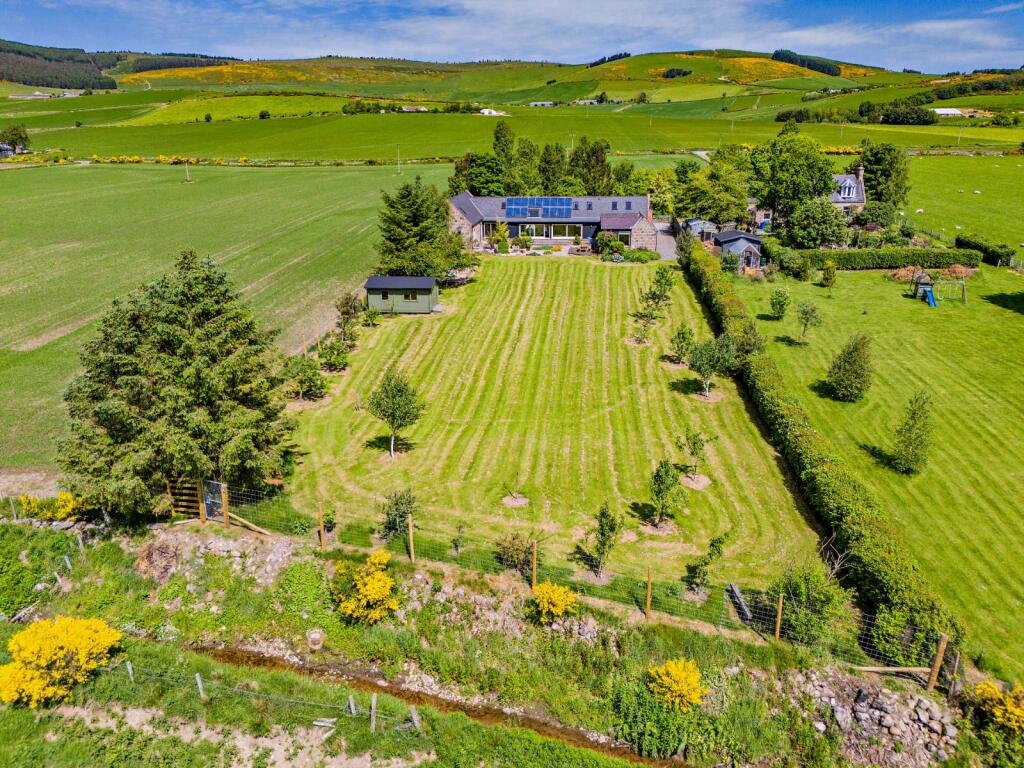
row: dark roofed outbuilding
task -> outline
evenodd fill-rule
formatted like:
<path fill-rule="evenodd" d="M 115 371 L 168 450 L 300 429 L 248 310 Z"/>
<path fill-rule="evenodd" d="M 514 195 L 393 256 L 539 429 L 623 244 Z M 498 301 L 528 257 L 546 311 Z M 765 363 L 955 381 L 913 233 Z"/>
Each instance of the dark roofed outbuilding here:
<path fill-rule="evenodd" d="M 384 276 L 374 275 L 367 279 L 365 286 L 367 307 L 386 314 L 429 314 L 439 307 L 439 294 L 437 280 L 429 276 Z"/>

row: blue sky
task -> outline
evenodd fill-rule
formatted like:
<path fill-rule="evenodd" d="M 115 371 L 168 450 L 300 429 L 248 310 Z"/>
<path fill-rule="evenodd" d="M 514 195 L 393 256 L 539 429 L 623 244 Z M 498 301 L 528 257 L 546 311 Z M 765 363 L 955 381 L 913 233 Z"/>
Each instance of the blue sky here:
<path fill-rule="evenodd" d="M 855 62 L 936 72 L 992 66 L 1017 67 L 1024 65 L 1024 0 L 955 3 L 951 0 L 858 0 L 854 2 L 813 2 L 809 0 L 368 0 L 237 0 L 5 0 L 1 37 L 32 43 L 102 50 L 192 51 L 252 58 L 306 57 L 324 54 L 394 56 L 446 61 L 514 58 L 580 62 L 618 51 L 640 52 L 725 47 L 768 51 L 781 47 Z"/>

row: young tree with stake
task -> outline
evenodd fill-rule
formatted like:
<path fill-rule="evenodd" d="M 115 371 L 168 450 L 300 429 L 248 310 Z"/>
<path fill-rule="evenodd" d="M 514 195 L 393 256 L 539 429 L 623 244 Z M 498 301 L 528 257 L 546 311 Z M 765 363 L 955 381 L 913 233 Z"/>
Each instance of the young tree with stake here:
<path fill-rule="evenodd" d="M 837 266 L 835 261 L 831 259 L 827 259 L 823 265 L 821 277 L 821 285 L 829 290 L 829 297 L 832 297 L 832 292 L 837 280 Z"/>
<path fill-rule="evenodd" d="M 654 509 L 653 525 L 658 528 L 666 519 L 673 518 L 682 508 L 684 500 L 684 494 L 679 482 L 679 476 L 674 464 L 669 459 L 662 459 L 652 474 L 649 485 Z"/>
<path fill-rule="evenodd" d="M 790 291 L 786 288 L 777 288 L 772 293 L 770 299 L 770 304 L 773 318 L 779 321 L 783 320 L 791 301 Z"/>
<path fill-rule="evenodd" d="M 380 384 L 370 397 L 367 406 L 367 412 L 386 423 L 390 431 L 390 443 L 389 452 L 392 459 L 395 455 L 395 443 L 400 431 L 415 424 L 421 416 L 425 406 L 410 383 L 402 374 L 390 369 L 385 374 Z"/>
<path fill-rule="evenodd" d="M 678 364 L 684 364 L 692 350 L 694 345 L 694 335 L 692 330 L 686 322 L 680 324 L 670 339 L 670 344 L 672 359 Z"/>
<path fill-rule="evenodd" d="M 900 473 L 911 474 L 922 471 L 927 464 L 934 426 L 932 416 L 932 401 L 930 395 L 923 390 L 915 393 L 908 402 L 903 420 L 896 429 L 892 464 Z"/>
<path fill-rule="evenodd" d="M 700 377 L 705 397 L 710 397 L 710 390 L 715 374 L 722 375 L 728 373 L 735 364 L 735 351 L 731 339 L 726 333 L 716 339 L 705 341 L 695 345 L 690 355 L 689 366 Z"/>
<path fill-rule="evenodd" d="M 823 320 L 815 304 L 809 301 L 802 301 L 798 306 L 798 315 L 801 328 L 800 338 L 800 342 L 804 344 L 809 328 L 822 326 Z"/>
<path fill-rule="evenodd" d="M 623 527 L 624 520 L 622 515 L 611 510 L 606 501 L 598 511 L 595 527 L 590 533 L 594 540 L 591 557 L 594 573 L 599 577 L 603 575 L 604 567 L 611 552 L 617 543 Z"/>

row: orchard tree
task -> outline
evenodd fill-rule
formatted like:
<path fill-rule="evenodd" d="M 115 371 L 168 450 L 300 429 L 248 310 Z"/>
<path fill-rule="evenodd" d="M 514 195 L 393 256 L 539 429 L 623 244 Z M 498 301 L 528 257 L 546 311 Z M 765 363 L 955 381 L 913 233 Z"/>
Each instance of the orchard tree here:
<path fill-rule="evenodd" d="M 168 482 L 182 477 L 215 479 L 228 483 L 258 488 L 283 471 L 291 423 L 284 413 L 286 383 L 280 354 L 273 347 L 273 333 L 263 330 L 250 306 L 243 302 L 222 268 L 186 249 L 179 256 L 172 271 L 115 302 L 100 320 L 96 336 L 85 344 L 79 355 L 83 372 L 73 379 L 64 395 L 69 417 L 68 436 L 58 443 L 58 462 L 64 473 L 67 490 L 84 498 L 89 508 L 121 521 L 151 512 L 164 493 Z"/>
<path fill-rule="evenodd" d="M 786 222 L 803 201 L 828 195 L 833 191 L 834 185 L 831 161 L 821 150 L 820 146 L 810 138 L 797 133 L 779 136 L 754 148 L 749 155 L 752 168 L 751 193 L 760 203 L 774 211 L 779 218 Z"/>
<path fill-rule="evenodd" d="M 364 304 L 358 292 L 352 291 L 343 293 L 335 302 L 335 308 L 338 313 L 338 318 L 336 322 L 336 333 L 342 344 L 350 351 L 355 348 L 358 337 L 358 325 L 364 309 Z"/>
<path fill-rule="evenodd" d="M 800 339 L 801 343 L 805 341 L 809 329 L 822 325 L 823 320 L 815 304 L 808 300 L 804 300 L 798 306 L 798 316 L 801 328 Z"/>
<path fill-rule="evenodd" d="M 872 201 L 888 203 L 895 208 L 905 203 L 909 197 L 910 188 L 909 177 L 909 162 L 905 152 L 891 143 L 875 143 L 865 138 L 862 143 L 863 151 L 860 158 L 853 161 L 847 169 L 847 173 L 856 173 L 859 165 L 864 164 L 864 184 L 867 198 Z"/>
<path fill-rule="evenodd" d="M 830 298 L 837 279 L 837 266 L 835 261 L 831 259 L 827 259 L 823 265 L 821 276 L 821 285 L 828 289 Z"/>
<path fill-rule="evenodd" d="M 662 459 L 657 466 L 652 474 L 649 485 L 654 511 L 652 522 L 655 527 L 659 526 L 666 520 L 674 517 L 682 510 L 685 499 L 685 495 L 679 483 L 679 474 L 674 464 L 669 459 Z"/>
<path fill-rule="evenodd" d="M 699 466 L 704 461 L 706 454 L 706 446 L 708 441 L 704 434 L 698 430 L 691 427 L 687 427 L 684 437 L 680 444 L 686 451 L 691 460 L 689 476 L 694 478 L 699 472 Z"/>
<path fill-rule="evenodd" d="M 853 335 L 836 356 L 829 369 L 826 380 L 834 399 L 847 402 L 859 401 L 866 393 L 872 384 L 873 370 L 870 338 L 861 332 Z"/>
<path fill-rule="evenodd" d="M 602 576 L 607 560 L 618 541 L 624 525 L 624 519 L 622 514 L 613 512 L 606 501 L 598 511 L 595 527 L 589 532 L 593 539 L 593 545 L 590 554 L 590 559 L 596 576 Z"/>
<path fill-rule="evenodd" d="M 686 322 L 682 322 L 670 338 L 670 343 L 671 353 L 673 361 L 680 365 L 685 363 L 689 356 L 694 346 L 694 334 L 690 326 Z"/>
<path fill-rule="evenodd" d="M 819 248 L 826 245 L 845 245 L 847 234 L 847 225 L 843 213 L 836 208 L 827 197 L 817 197 L 806 200 L 800 204 L 786 222 L 786 231 L 790 244 L 798 248 Z"/>
<path fill-rule="evenodd" d="M 932 412 L 932 399 L 926 391 L 918 391 L 911 398 L 907 405 L 904 418 L 895 431 L 895 446 L 892 458 L 893 467 L 902 473 L 909 474 L 920 472 L 926 467 L 934 428 Z"/>
<path fill-rule="evenodd" d="M 773 319 L 780 321 L 784 319 L 788 308 L 791 302 L 791 296 L 788 288 L 776 288 L 772 293 L 770 299 L 770 305 Z"/>
<path fill-rule="evenodd" d="M 729 334 L 723 334 L 715 339 L 702 342 L 695 345 L 690 353 L 689 366 L 700 378 L 705 397 L 710 397 L 710 391 L 714 376 L 728 374 L 736 365 L 736 352 Z"/>
<path fill-rule="evenodd" d="M 396 438 L 402 430 L 415 424 L 421 416 L 425 406 L 406 377 L 392 368 L 385 373 L 380 384 L 370 397 L 366 408 L 370 414 L 384 422 L 388 426 L 390 434 L 389 453 L 394 459 Z"/>

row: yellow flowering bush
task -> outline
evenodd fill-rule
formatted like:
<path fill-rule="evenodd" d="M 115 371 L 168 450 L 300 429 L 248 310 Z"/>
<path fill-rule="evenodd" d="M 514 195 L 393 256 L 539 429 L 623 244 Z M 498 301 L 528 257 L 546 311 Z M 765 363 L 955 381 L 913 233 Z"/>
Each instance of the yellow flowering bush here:
<path fill-rule="evenodd" d="M 101 620 L 58 617 L 53 620 L 35 621 L 8 641 L 8 649 L 13 659 L 11 663 L 0 667 L 0 701 L 9 704 L 22 704 L 34 708 L 50 702 L 60 701 L 67 697 L 74 685 L 84 682 L 93 671 L 108 661 L 112 650 L 119 644 L 122 634 Z"/>
<path fill-rule="evenodd" d="M 543 625 L 549 624 L 557 618 L 574 613 L 576 609 L 576 595 L 567 588 L 546 581 L 533 587 L 530 611 L 532 618 Z"/>
<path fill-rule="evenodd" d="M 1004 693 L 993 681 L 989 680 L 978 684 L 974 690 L 975 703 L 994 724 L 1004 729 L 1017 737 L 1024 736 L 1024 688 L 1019 683 L 1008 693 Z"/>
<path fill-rule="evenodd" d="M 684 712 L 689 711 L 692 707 L 699 706 L 710 689 L 702 685 L 700 671 L 694 661 L 681 657 L 667 662 L 659 667 L 653 667 L 648 670 L 648 690 L 666 706 Z"/>
<path fill-rule="evenodd" d="M 369 555 L 365 563 L 361 566 L 339 572 L 332 583 L 332 592 L 338 604 L 338 609 L 341 614 L 359 623 L 373 624 L 387 618 L 399 608 L 399 602 L 394 592 L 395 580 L 385 572 L 391 558 L 391 553 L 384 550 L 378 550 Z"/>
<path fill-rule="evenodd" d="M 84 500 L 70 493 L 61 491 L 55 498 L 40 498 L 33 496 L 23 495 L 19 497 L 19 503 L 23 514 L 31 518 L 51 521 L 76 520 L 84 508 Z"/>

